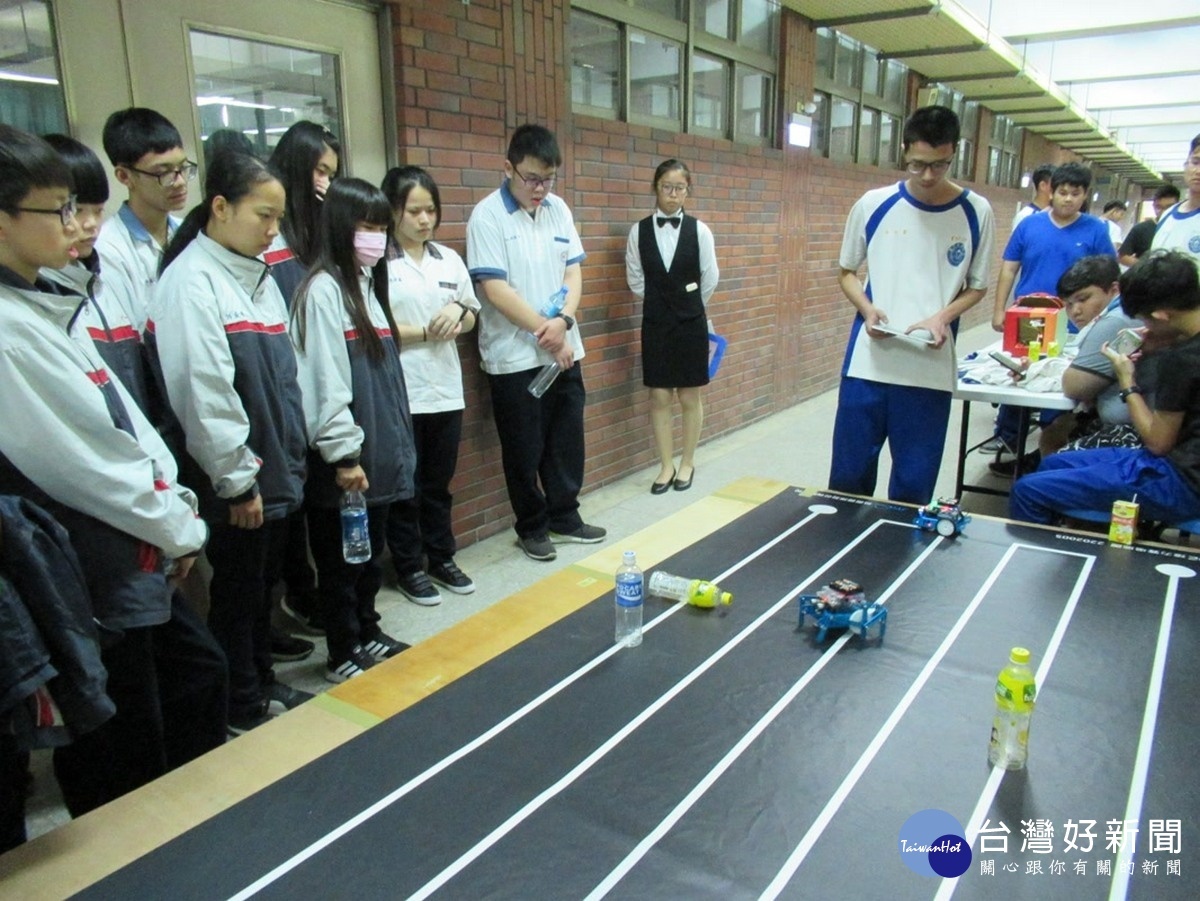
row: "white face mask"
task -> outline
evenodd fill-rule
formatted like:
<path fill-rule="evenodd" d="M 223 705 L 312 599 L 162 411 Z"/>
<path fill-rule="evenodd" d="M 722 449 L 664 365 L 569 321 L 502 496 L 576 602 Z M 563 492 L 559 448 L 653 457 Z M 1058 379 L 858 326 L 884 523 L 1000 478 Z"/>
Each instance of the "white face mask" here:
<path fill-rule="evenodd" d="M 387 236 L 385 232 L 381 232 L 362 230 L 356 230 L 354 237 L 354 245 L 356 260 L 360 266 L 371 268 L 382 259 L 385 253 Z"/>

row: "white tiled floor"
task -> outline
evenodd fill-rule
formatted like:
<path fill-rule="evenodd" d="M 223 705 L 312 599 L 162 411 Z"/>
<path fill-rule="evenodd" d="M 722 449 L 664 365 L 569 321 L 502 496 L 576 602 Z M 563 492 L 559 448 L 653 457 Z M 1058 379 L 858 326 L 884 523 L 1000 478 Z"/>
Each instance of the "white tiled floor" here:
<path fill-rule="evenodd" d="M 831 429 L 837 394 L 831 391 L 701 447 L 692 489 L 652 496 L 648 488 L 658 469 L 654 466 L 582 496 L 582 510 L 585 520 L 608 529 L 608 542 L 622 542 L 654 521 L 739 478 L 753 476 L 774 479 L 796 486 L 824 487 L 829 473 Z M 563 565 L 591 555 L 595 545 L 558 545 L 558 560 L 546 563 L 528 560 L 516 546 L 514 533 L 506 531 L 462 550 L 455 559 L 477 585 L 477 592 L 463 597 L 444 592 L 444 602 L 436 607 L 417 606 L 393 588 L 384 588 L 377 601 L 385 632 L 414 645 L 518 590 L 541 579 Z M 35 763 L 36 792 L 30 803 L 30 835 L 38 835 L 66 821 L 45 754 L 38 754 Z M 280 680 L 315 693 L 329 687 L 323 678 L 325 655 L 322 639 L 306 635 L 317 643 L 317 651 L 306 661 L 276 665 Z M 953 494 L 960 405 L 955 402 L 938 487 L 940 495 Z M 1005 516 L 1005 499 L 973 494 L 964 499 L 964 507 L 971 512 Z M 995 335 L 986 324 L 964 333 L 958 343 L 961 354 L 995 341 Z M 971 407 L 973 442 L 990 435 L 992 411 L 986 404 Z M 988 482 L 1004 488 L 1004 483 L 985 472 L 988 459 L 973 454 L 967 469 L 967 482 Z M 880 466 L 879 491 L 885 492 L 891 463 L 885 454 Z"/>

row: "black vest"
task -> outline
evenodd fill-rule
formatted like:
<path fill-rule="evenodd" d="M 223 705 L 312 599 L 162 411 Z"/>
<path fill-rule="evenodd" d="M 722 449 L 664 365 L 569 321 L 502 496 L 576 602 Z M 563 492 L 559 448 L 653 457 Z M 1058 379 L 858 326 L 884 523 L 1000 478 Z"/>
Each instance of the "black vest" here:
<path fill-rule="evenodd" d="M 689 320 L 704 315 L 704 308 L 698 288 L 701 276 L 697 222 L 695 218 L 685 214 L 679 227 L 680 235 L 670 269 L 666 268 L 659 252 L 655 234 L 657 213 L 640 221 L 638 243 L 644 277 L 645 293 L 644 318 L 652 322 Z M 693 283 L 698 289 L 689 292 L 685 289 Z"/>

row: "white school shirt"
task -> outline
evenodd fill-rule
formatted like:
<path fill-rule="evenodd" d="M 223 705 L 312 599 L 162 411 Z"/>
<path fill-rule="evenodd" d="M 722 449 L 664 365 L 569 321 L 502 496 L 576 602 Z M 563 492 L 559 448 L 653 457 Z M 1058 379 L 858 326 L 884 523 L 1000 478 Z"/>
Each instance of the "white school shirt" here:
<path fill-rule="evenodd" d="M 949 203 L 933 206 L 915 200 L 901 182 L 867 192 L 853 207 L 847 221 L 839 261 L 841 268 L 856 272 L 865 261 L 867 268 L 866 293 L 888 318 L 889 325 L 902 330 L 945 309 L 965 288 L 988 289 L 995 236 L 992 209 L 984 197 L 965 189 Z M 955 385 L 956 365 L 953 339 L 936 349 L 900 338 L 874 340 L 866 333 L 861 316 L 855 316 L 843 374 L 872 381 L 950 391 Z"/>
<path fill-rule="evenodd" d="M 102 226 L 95 247 L 100 253 L 107 273 L 117 270 L 131 290 L 128 296 L 126 314 L 139 331 L 144 331 L 147 318 L 147 309 L 153 288 L 156 283 L 164 249 L 142 224 L 126 202 L 120 208 L 117 215 L 107 219 Z M 180 225 L 180 220 L 168 215 L 168 243 Z"/>
<path fill-rule="evenodd" d="M 497 278 L 506 281 L 534 311 L 541 309 L 545 301 L 561 289 L 566 267 L 582 262 L 585 256 L 570 210 L 561 198 L 549 192 L 532 217 L 521 209 L 512 195 L 506 179 L 501 187 L 476 205 L 468 222 L 467 232 L 468 270 L 475 283 Z M 479 345 L 482 367 L 488 374 L 508 374 L 540 367 L 554 361 L 550 353 L 539 348 L 528 332 L 514 324 L 488 301 L 480 287 L 477 292 L 480 298 Z M 585 357 L 579 326 L 565 333 L 577 361 Z"/>
<path fill-rule="evenodd" d="M 715 242 L 711 231 L 705 223 L 697 219 L 697 236 L 699 247 L 701 277 L 700 288 L 702 303 L 707 305 L 718 283 L 719 273 L 715 252 Z M 639 236 L 640 221 L 632 226 L 627 242 L 626 255 L 626 266 L 627 282 L 632 292 L 639 298 L 644 298 L 644 272 L 640 256 Z M 667 224 L 657 225 L 657 217 L 673 218 L 656 208 L 653 216 L 655 239 L 665 269 L 670 270 L 678 243 L 681 229 Z M 682 209 L 674 218 L 682 218 Z"/>
<path fill-rule="evenodd" d="M 1154 250 L 1164 249 L 1183 251 L 1200 262 L 1200 208 L 1184 213 L 1179 212 L 1180 204 L 1175 204 L 1160 218 L 1150 247 Z"/>
<path fill-rule="evenodd" d="M 396 323 L 425 326 L 443 306 L 457 301 L 473 309 L 478 319 L 480 303 L 475 298 L 467 268 L 459 255 L 448 247 L 430 241 L 425 244 L 423 258 L 419 264 L 404 252 L 388 262 L 388 291 L 389 303 Z M 456 341 L 400 342 L 401 358 L 409 397 L 410 409 L 413 414 L 435 413 L 463 409 L 465 405 L 459 356 Z"/>

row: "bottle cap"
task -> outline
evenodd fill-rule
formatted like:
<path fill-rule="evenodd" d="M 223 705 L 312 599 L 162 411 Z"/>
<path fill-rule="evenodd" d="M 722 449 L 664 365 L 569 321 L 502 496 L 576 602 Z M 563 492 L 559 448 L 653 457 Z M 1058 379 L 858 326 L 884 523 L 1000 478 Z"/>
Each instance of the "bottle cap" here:
<path fill-rule="evenodd" d="M 1029 650 L 1021 647 L 1013 647 L 1009 656 L 1011 661 L 1018 664 L 1028 664 L 1031 658 L 1031 654 Z"/>
<path fill-rule="evenodd" d="M 635 552 L 631 550 L 623 551 L 623 559 L 625 564 L 632 564 L 635 562 L 636 558 Z"/>
<path fill-rule="evenodd" d="M 733 599 L 733 595 L 730 592 L 722 591 L 719 594 L 719 600 L 720 604 L 727 606 L 731 604 Z"/>

